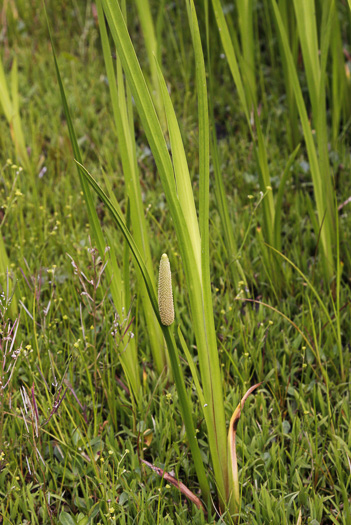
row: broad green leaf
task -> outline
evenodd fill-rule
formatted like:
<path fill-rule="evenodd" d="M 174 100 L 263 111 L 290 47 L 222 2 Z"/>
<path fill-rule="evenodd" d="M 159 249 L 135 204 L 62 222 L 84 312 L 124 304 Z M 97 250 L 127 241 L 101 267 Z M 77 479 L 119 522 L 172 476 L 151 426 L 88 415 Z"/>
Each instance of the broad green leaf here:
<path fill-rule="evenodd" d="M 198 268 L 201 268 L 201 244 L 197 218 L 189 171 L 182 139 L 179 127 L 172 103 L 167 88 L 166 84 L 158 64 L 157 68 L 159 83 L 163 99 L 167 121 L 172 153 L 173 164 L 178 198 L 188 229 L 193 245 Z"/>
<path fill-rule="evenodd" d="M 162 127 L 164 128 L 166 123 L 165 115 L 163 110 L 161 90 L 159 85 L 157 69 L 155 61 L 155 57 L 158 57 L 158 42 L 156 38 L 155 31 L 149 0 L 136 0 L 136 4 L 138 9 L 139 18 L 141 23 L 142 31 L 144 35 L 144 40 L 148 56 L 149 64 L 151 72 L 153 93 L 153 98 Z"/>
<path fill-rule="evenodd" d="M 71 515 L 64 511 L 61 511 L 59 519 L 59 522 L 63 525 L 77 525 L 77 523 L 76 521 Z"/>
<path fill-rule="evenodd" d="M 207 405 L 204 410 L 207 427 L 215 426 L 215 434 L 209 433 L 209 440 L 214 471 L 220 496 L 225 495 L 227 505 L 229 501 L 228 489 L 229 485 L 225 429 L 225 415 L 223 409 L 223 392 L 220 381 L 220 369 L 214 323 L 210 274 L 209 235 L 209 129 L 208 98 L 205 65 L 200 35 L 194 2 L 190 0 L 188 4 L 188 15 L 195 55 L 196 77 L 196 83 L 198 99 L 199 151 L 199 217 L 201 236 L 201 260 L 203 305 L 207 343 L 216 352 L 208 352 L 208 356 L 212 370 L 210 379 L 211 385 L 204 386 L 206 393 L 210 390 L 214 400 L 214 406 L 213 423 L 209 414 L 208 403 L 201 401 L 202 406 Z"/>

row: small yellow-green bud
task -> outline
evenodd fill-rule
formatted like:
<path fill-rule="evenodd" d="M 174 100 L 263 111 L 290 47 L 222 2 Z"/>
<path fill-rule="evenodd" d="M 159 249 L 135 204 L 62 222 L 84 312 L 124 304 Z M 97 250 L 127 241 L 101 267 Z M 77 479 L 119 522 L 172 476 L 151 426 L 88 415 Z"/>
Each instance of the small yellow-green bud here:
<path fill-rule="evenodd" d="M 174 320 L 174 311 L 172 289 L 171 275 L 170 264 L 167 254 L 163 254 L 160 261 L 159 273 L 158 292 L 158 303 L 160 316 L 162 324 L 168 326 L 172 324 Z"/>

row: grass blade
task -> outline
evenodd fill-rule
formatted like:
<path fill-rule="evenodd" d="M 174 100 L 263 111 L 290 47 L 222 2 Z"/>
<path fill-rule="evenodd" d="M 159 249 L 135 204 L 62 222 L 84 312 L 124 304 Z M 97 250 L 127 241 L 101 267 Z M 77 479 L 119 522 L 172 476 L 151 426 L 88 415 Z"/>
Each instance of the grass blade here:
<path fill-rule="evenodd" d="M 138 12 L 143 34 L 144 34 L 144 40 L 148 56 L 152 82 L 153 92 L 153 98 L 162 127 L 165 128 L 166 124 L 166 119 L 162 103 L 162 97 L 159 82 L 157 68 L 155 61 L 155 57 L 158 57 L 158 42 L 156 38 L 155 29 L 152 18 L 149 0 L 136 0 Z"/>

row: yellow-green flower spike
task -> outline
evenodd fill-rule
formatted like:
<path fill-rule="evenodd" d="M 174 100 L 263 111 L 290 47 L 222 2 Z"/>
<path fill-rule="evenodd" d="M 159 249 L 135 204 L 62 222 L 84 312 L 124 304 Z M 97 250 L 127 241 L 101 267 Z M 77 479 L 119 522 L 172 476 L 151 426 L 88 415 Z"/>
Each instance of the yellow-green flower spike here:
<path fill-rule="evenodd" d="M 172 324 L 174 320 L 174 310 L 172 288 L 171 276 L 170 263 L 167 254 L 163 254 L 160 261 L 159 273 L 158 292 L 158 303 L 160 316 L 162 324 L 168 326 Z"/>

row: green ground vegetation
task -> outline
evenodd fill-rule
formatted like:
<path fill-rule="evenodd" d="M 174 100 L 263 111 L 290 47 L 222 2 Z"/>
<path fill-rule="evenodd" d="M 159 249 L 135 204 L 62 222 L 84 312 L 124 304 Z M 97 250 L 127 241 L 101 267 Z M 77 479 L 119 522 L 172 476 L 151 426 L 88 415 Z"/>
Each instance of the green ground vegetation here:
<path fill-rule="evenodd" d="M 144 88 L 121 26 L 112 0 L 45 2 L 58 64 L 57 73 L 42 1 L 4 0 L 0 14 L 0 524 L 99 524 L 236 523 L 251 525 L 347 525 L 351 523 L 350 241 L 351 7 L 347 1 L 253 0 L 224 3 L 216 0 L 193 2 L 121 2 L 133 46 L 146 79 Z M 152 302 L 161 254 L 168 253 L 172 271 L 175 322 L 170 329 L 161 328 Z M 226 445 L 229 422 L 244 393 L 255 384 L 261 384 L 247 400 L 235 432 L 240 496 L 235 499 L 230 462 L 218 443 Z M 109 196 L 115 220 L 103 199 L 89 188 L 93 177 Z M 213 394 L 210 417 L 203 408 L 209 393 Z M 146 84 L 154 100 L 155 112 L 147 105 Z M 192 492 L 188 498 L 177 484 L 181 482 Z M 85 167 L 77 171 L 76 159 Z M 212 365 L 207 376 L 206 359 Z M 135 239 L 128 241 L 127 228 Z"/>

